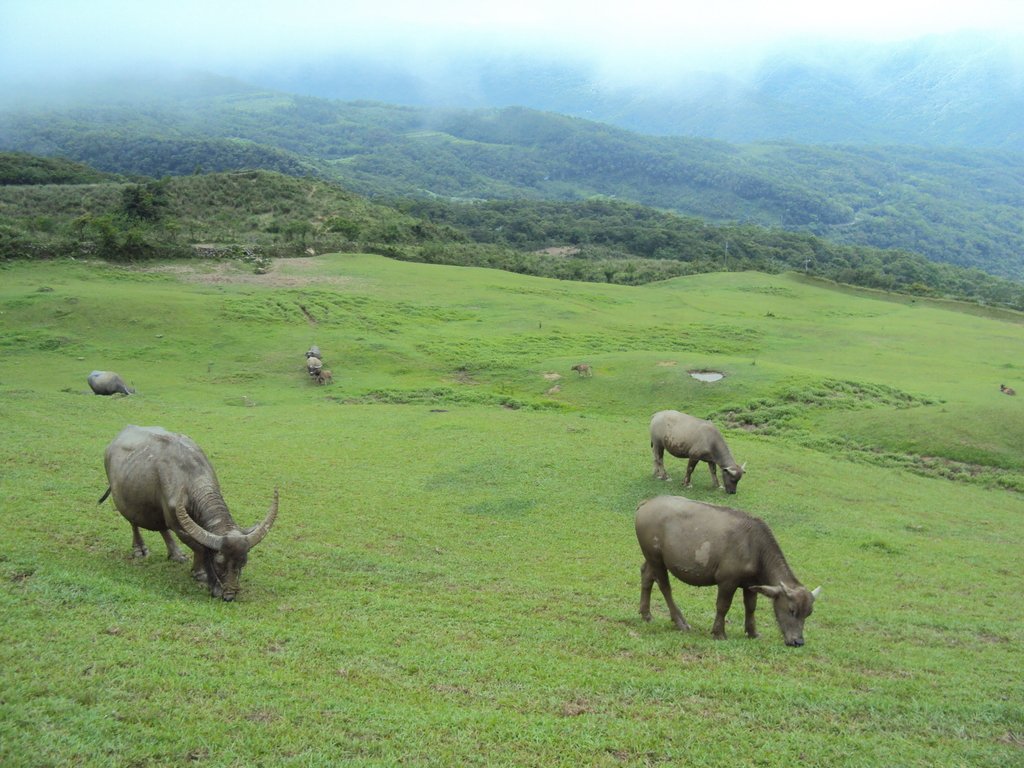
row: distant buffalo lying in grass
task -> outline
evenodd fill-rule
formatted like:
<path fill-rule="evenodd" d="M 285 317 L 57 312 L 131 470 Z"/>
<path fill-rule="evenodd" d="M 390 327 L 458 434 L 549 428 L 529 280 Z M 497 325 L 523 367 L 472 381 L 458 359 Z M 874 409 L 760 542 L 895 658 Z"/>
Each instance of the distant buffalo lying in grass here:
<path fill-rule="evenodd" d="M 1006 395 L 1015 396 L 1016 392 L 1012 387 L 1008 387 L 1004 384 L 1000 384 L 1000 391 Z"/>
<path fill-rule="evenodd" d="M 94 394 L 107 396 L 117 394 L 129 395 L 135 393 L 134 389 L 128 387 L 121 377 L 116 373 L 108 371 L 92 371 L 87 378 L 88 383 Z"/>

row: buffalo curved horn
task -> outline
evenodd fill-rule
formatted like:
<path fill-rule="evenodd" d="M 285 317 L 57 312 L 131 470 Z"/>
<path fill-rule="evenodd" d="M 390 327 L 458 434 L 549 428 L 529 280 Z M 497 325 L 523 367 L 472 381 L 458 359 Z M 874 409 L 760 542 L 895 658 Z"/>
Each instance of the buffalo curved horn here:
<path fill-rule="evenodd" d="M 821 593 L 822 588 L 823 587 L 819 586 L 812 590 L 811 593 L 812 597 L 816 599 L 818 598 Z"/>
<path fill-rule="evenodd" d="M 183 531 L 190 537 L 198 542 L 205 547 L 217 551 L 221 549 L 224 537 L 219 535 L 213 534 L 203 528 L 194 521 L 187 513 L 183 506 L 175 506 L 175 513 L 176 518 Z"/>
<path fill-rule="evenodd" d="M 265 536 L 269 531 L 275 520 L 278 511 L 279 499 L 278 489 L 275 487 L 272 503 L 264 520 L 247 532 L 245 537 L 247 546 L 250 549 L 256 546 Z"/>

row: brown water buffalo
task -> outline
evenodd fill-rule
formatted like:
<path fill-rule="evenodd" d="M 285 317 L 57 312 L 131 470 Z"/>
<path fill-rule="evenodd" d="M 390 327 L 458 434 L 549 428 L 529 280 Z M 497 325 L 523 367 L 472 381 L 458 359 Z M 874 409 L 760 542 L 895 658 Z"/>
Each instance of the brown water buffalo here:
<path fill-rule="evenodd" d="M 1011 387 L 1008 387 L 1004 384 L 1000 384 L 1000 391 L 1006 395 L 1015 396 L 1016 394 L 1015 390 Z"/>
<path fill-rule="evenodd" d="M 116 373 L 108 371 L 92 371 L 87 378 L 88 383 L 93 392 L 98 395 L 133 394 L 135 390 L 128 387 L 120 376 Z"/>
<path fill-rule="evenodd" d="M 691 629 L 672 598 L 669 573 L 692 586 L 719 586 L 712 636 L 717 639 L 725 639 L 725 618 L 737 589 L 743 589 L 746 634 L 751 638 L 758 637 L 754 617 L 758 593 L 772 599 L 777 622 L 787 646 L 803 646 L 803 623 L 811 613 L 821 587 L 808 591 L 794 575 L 769 527 L 761 520 L 736 509 L 702 503 L 677 496 L 659 496 L 639 503 L 635 516 L 636 535 L 645 559 L 641 571 L 641 592 L 640 613 L 644 621 L 650 621 L 650 596 L 653 583 L 658 583 L 676 627 L 683 631 Z"/>
<path fill-rule="evenodd" d="M 571 370 L 577 372 L 579 376 L 583 377 L 587 377 L 592 376 L 592 367 L 588 364 L 582 363 L 571 366 Z"/>
<path fill-rule="evenodd" d="M 130 425 L 122 430 L 106 448 L 104 462 L 109 485 L 99 502 L 112 495 L 116 507 L 132 526 L 134 555 L 141 556 L 148 554 L 139 529 L 159 531 L 163 537 L 171 559 L 184 560 L 169 531 L 174 532 L 194 553 L 192 573 L 197 580 L 206 583 L 212 596 L 232 601 L 239 591 L 240 574 L 247 561 L 249 551 L 261 541 L 273 525 L 278 509 L 278 493 L 275 488 L 272 504 L 264 520 L 251 528 L 242 529 L 234 521 L 223 498 L 214 469 L 200 447 L 186 436 L 169 432 L 159 427 L 141 427 Z"/>
<path fill-rule="evenodd" d="M 314 378 L 315 382 L 319 385 L 325 385 L 333 382 L 332 372 L 328 369 L 321 369 Z"/>
<path fill-rule="evenodd" d="M 664 468 L 663 457 L 666 450 L 675 457 L 689 459 L 683 485 L 689 488 L 693 470 L 701 460 L 708 463 L 715 489 L 720 487 L 715 465 L 722 467 L 722 475 L 725 491 L 731 494 L 736 492 L 737 485 L 746 468 L 736 464 L 719 430 L 710 422 L 673 410 L 665 410 L 654 413 L 650 425 L 650 440 L 654 462 L 654 476 L 659 479 L 670 480 Z"/>

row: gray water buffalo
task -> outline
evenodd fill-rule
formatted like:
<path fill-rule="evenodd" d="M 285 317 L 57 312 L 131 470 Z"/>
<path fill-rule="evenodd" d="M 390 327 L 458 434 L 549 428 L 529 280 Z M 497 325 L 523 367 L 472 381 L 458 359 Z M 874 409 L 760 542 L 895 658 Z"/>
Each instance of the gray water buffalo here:
<path fill-rule="evenodd" d="M 659 496 L 639 503 L 635 516 L 636 535 L 645 559 L 641 571 L 641 592 L 640 613 L 644 621 L 650 621 L 650 596 L 653 583 L 657 582 L 676 628 L 685 631 L 691 629 L 671 597 L 670 573 L 691 586 L 719 586 L 712 634 L 715 639 L 725 639 L 725 618 L 737 589 L 743 589 L 746 635 L 757 638 L 754 616 L 758 593 L 769 597 L 773 602 L 776 619 L 787 646 L 803 646 L 803 623 L 811 613 L 821 588 L 809 591 L 802 585 L 788 565 L 772 532 L 763 521 L 738 510 L 699 502 L 676 496 Z"/>
<path fill-rule="evenodd" d="M 234 521 L 223 498 L 214 469 L 200 447 L 186 436 L 169 432 L 161 428 L 129 425 L 124 428 L 105 449 L 104 462 L 109 485 L 99 502 L 112 495 L 116 507 L 132 526 L 134 555 L 141 556 L 149 554 L 138 529 L 157 531 L 164 537 L 170 559 L 185 560 L 170 534 L 174 532 L 194 553 L 192 573 L 197 580 L 206 583 L 212 596 L 231 602 L 238 593 L 241 572 L 247 561 L 249 551 L 261 541 L 273 525 L 278 509 L 278 492 L 276 488 L 270 508 L 263 522 L 243 530 Z"/>
<path fill-rule="evenodd" d="M 736 464 L 719 430 L 710 422 L 673 410 L 665 410 L 654 413 L 650 425 L 650 440 L 654 463 L 654 476 L 659 479 L 670 480 L 664 467 L 663 457 L 666 450 L 675 457 L 689 459 L 683 485 L 689 488 L 693 470 L 700 461 L 708 462 L 714 488 L 720 487 L 715 465 L 722 467 L 722 478 L 726 492 L 732 494 L 736 492 L 737 485 L 744 473 L 745 467 Z"/>
<path fill-rule="evenodd" d="M 305 354 L 306 358 L 310 358 L 313 357 L 322 359 L 322 355 L 320 349 L 317 345 L 312 345 L 309 349 Z"/>
<path fill-rule="evenodd" d="M 313 377 L 318 376 L 323 367 L 322 361 L 316 357 L 308 357 L 306 362 L 308 374 Z"/>
<path fill-rule="evenodd" d="M 116 373 L 108 371 L 92 371 L 87 378 L 88 383 L 93 392 L 98 395 L 133 394 L 135 390 L 128 387 L 120 376 Z"/>

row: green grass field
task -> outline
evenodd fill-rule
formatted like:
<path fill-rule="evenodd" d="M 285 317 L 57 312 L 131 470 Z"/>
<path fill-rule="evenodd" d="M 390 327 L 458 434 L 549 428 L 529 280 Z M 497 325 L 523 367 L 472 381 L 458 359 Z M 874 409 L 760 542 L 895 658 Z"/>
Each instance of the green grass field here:
<path fill-rule="evenodd" d="M 200 262 L 130 269 L 74 261 L 0 266 L 0 497 L 0 764 L 7 766 L 111 765 L 308 766 L 330 765 L 687 766 L 1003 766 L 1024 764 L 1024 627 L 1014 606 L 1024 533 L 1024 398 L 1000 395 L 1001 382 L 1024 392 L 1024 317 L 838 289 L 788 276 L 709 274 L 636 288 L 559 282 L 485 270 L 419 265 L 350 254 L 280 262 L 260 277 L 231 264 Z M 642 498 L 680 489 L 684 463 L 668 457 L 669 484 L 652 479 L 646 423 L 663 407 L 716 418 L 747 474 L 732 498 L 713 491 L 703 464 L 686 496 L 737 506 L 768 521 L 801 581 L 824 592 L 805 628 L 806 647 L 785 648 L 766 600 L 758 611 L 761 639 L 743 637 L 741 600 L 734 604 L 726 642 L 710 638 L 716 593 L 675 584 L 675 596 L 694 631 L 676 632 L 656 589 L 650 625 L 638 618 L 640 558 L 632 512 Z M 277 524 L 251 557 L 235 604 L 210 599 L 149 533 L 150 558 L 132 559 L 130 528 L 103 494 L 103 447 L 128 423 L 162 426 L 194 437 L 213 461 L 234 517 L 243 526 L 260 520 L 278 486 L 281 500 Z M 117 370 L 139 390 L 131 397 L 96 398 L 85 383 L 92 369 Z M 304 372 L 304 351 L 319 344 L 335 384 L 317 388 Z M 720 383 L 696 382 L 690 370 L 720 370 Z M 569 368 L 584 360 L 595 375 L 580 379 Z"/>

